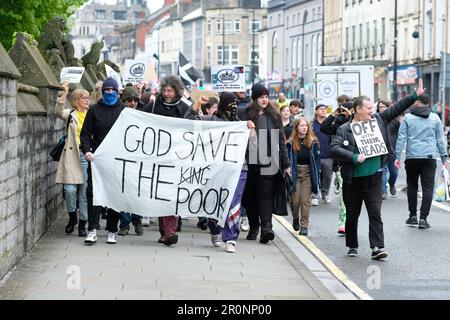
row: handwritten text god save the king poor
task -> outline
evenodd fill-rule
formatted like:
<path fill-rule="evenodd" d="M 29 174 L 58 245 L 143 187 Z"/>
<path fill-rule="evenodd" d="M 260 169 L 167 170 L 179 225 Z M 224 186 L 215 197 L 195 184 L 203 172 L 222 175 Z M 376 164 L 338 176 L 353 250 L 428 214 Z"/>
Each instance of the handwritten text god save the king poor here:
<path fill-rule="evenodd" d="M 120 116 L 96 152 L 92 163 L 93 173 L 94 205 L 106 206 L 115 210 L 128 212 L 146 216 L 166 216 L 170 215 L 191 216 L 203 216 L 219 219 L 219 223 L 226 218 L 242 167 L 250 131 L 245 122 L 196 121 L 166 117 L 125 109 Z"/>

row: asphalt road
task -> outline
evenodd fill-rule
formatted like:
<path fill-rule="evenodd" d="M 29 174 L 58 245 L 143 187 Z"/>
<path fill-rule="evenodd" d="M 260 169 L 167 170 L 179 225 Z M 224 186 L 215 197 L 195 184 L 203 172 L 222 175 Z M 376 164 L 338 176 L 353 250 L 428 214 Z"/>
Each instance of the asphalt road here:
<path fill-rule="evenodd" d="M 345 237 L 337 235 L 338 221 L 338 200 L 335 194 L 333 184 L 331 194 L 332 204 L 326 204 L 321 201 L 319 207 L 312 207 L 309 230 L 309 237 L 345 274 L 363 290 L 375 299 L 386 299 L 390 300 L 399 299 L 450 299 L 450 202 L 444 203 L 444 210 L 433 205 L 428 220 L 432 228 L 425 230 L 420 230 L 405 224 L 408 214 L 406 193 L 399 190 L 407 185 L 403 167 L 400 172 L 397 184 L 398 191 L 396 196 L 388 195 L 388 199 L 383 202 L 382 209 L 382 217 L 384 225 L 385 246 L 390 256 L 384 261 L 375 261 L 370 259 L 371 252 L 368 239 L 368 217 L 364 206 L 360 216 L 358 232 L 359 242 L 358 257 L 352 258 L 346 256 Z"/>

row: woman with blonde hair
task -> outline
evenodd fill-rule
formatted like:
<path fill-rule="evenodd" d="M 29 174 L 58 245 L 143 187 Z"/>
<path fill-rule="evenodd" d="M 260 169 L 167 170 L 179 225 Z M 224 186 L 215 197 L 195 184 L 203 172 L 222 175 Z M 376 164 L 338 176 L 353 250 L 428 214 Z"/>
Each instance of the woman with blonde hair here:
<path fill-rule="evenodd" d="M 85 224 L 88 219 L 87 212 L 87 199 L 86 195 L 87 181 L 87 173 L 88 163 L 80 149 L 80 134 L 89 105 L 90 98 L 88 91 L 81 89 L 77 89 L 72 92 L 70 102 L 73 109 L 71 110 L 64 108 L 69 90 L 67 81 L 64 81 L 62 85 L 64 92 L 57 100 L 55 111 L 56 115 L 66 123 L 67 135 L 64 148 L 59 161 L 56 176 L 56 183 L 63 184 L 67 209 L 70 218 L 65 230 L 66 235 L 74 232 L 74 227 L 78 222 L 78 235 L 81 237 L 86 237 Z M 77 200 L 79 209 L 79 221 L 77 221 Z"/>
<path fill-rule="evenodd" d="M 310 123 L 304 118 L 299 117 L 294 120 L 292 134 L 287 145 L 291 162 L 292 202 L 293 227 L 296 232 L 300 229 L 299 235 L 308 236 L 308 231 L 311 202 L 311 198 L 312 194 L 317 194 L 320 182 L 320 157 L 319 144 Z M 299 215 L 301 218 L 299 224 Z"/>

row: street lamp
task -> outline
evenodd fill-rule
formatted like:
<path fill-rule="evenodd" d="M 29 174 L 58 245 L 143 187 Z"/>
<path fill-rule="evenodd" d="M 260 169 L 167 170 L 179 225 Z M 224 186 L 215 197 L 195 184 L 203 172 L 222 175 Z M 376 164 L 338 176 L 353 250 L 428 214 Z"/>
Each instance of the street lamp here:
<path fill-rule="evenodd" d="M 254 30 L 255 18 L 255 9 L 253 9 L 253 19 L 251 24 L 252 34 L 252 45 L 251 64 L 251 77 L 252 85 L 254 85 L 255 79 L 254 61 L 255 57 L 255 36 L 256 30 Z"/>

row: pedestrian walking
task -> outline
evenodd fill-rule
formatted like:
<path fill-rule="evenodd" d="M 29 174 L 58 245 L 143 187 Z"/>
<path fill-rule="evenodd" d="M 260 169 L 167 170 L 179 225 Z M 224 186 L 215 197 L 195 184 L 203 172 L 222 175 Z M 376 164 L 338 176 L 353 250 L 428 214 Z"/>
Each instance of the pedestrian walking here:
<path fill-rule="evenodd" d="M 281 116 L 284 132 L 285 137 L 286 141 L 287 142 L 289 138 L 290 138 L 292 133 L 294 120 L 293 119 L 291 116 L 289 106 L 283 106 L 285 107 L 281 108 Z"/>
<path fill-rule="evenodd" d="M 243 198 L 243 204 L 247 211 L 250 227 L 246 240 L 256 240 L 261 227 L 260 242 L 264 244 L 274 239 L 274 233 L 272 229 L 272 216 L 274 201 L 274 191 L 277 173 L 280 171 L 284 174 L 290 174 L 290 164 L 284 138 L 283 128 L 280 113 L 269 102 L 269 92 L 267 88 L 260 84 L 255 84 L 252 88 L 252 103 L 247 110 L 246 116 L 246 120 L 251 120 L 256 126 L 250 135 L 250 139 L 247 156 L 248 169 L 248 175 Z M 277 140 L 271 139 L 272 133 L 279 137 Z M 280 167 L 273 167 L 278 163 Z M 253 160 L 249 163 L 249 157 Z M 253 155 L 256 160 L 254 162 Z"/>
<path fill-rule="evenodd" d="M 102 88 L 102 99 L 89 108 L 80 134 L 82 151 L 88 161 L 88 186 L 86 191 L 88 202 L 88 218 L 89 222 L 88 227 L 89 233 L 85 240 L 85 244 L 95 244 L 97 241 L 97 230 L 100 226 L 101 207 L 93 206 L 93 197 L 92 178 L 91 163 L 95 157 L 95 152 L 118 118 L 125 106 L 119 99 L 119 89 L 117 81 L 109 76 L 103 83 Z M 106 229 L 109 233 L 107 239 L 107 244 L 113 244 L 117 243 L 116 234 L 118 230 L 119 213 L 111 209 L 107 209 L 107 224 Z"/>
<path fill-rule="evenodd" d="M 436 166 L 436 154 L 439 154 L 443 165 L 447 168 L 448 166 L 446 161 L 447 157 L 444 141 L 444 135 L 441 122 L 438 116 L 430 110 L 430 99 L 428 95 L 421 95 L 419 99 L 405 116 L 400 126 L 396 148 L 396 157 L 395 164 L 397 168 L 400 168 L 400 160 L 402 152 L 406 144 L 406 155 L 405 166 L 407 177 L 407 192 L 409 216 L 405 223 L 412 226 L 418 225 L 418 229 L 429 229 L 430 225 L 427 219 L 429 215 L 434 189 Z M 417 222 L 417 200 L 418 182 L 419 176 L 421 180 L 422 192 L 422 202 L 420 210 L 420 218 Z"/>
<path fill-rule="evenodd" d="M 225 242 L 225 252 L 232 253 L 236 252 L 236 247 L 240 229 L 240 213 L 241 201 L 246 182 L 248 169 L 246 164 L 244 164 L 240 174 L 240 178 L 231 202 L 230 209 L 227 215 L 223 229 L 220 227 L 217 220 L 209 218 L 208 221 L 208 226 L 210 230 L 212 244 L 216 247 L 222 247 L 222 241 Z M 240 121 L 237 117 L 237 108 L 238 100 L 235 94 L 227 92 L 224 92 L 220 97 L 220 101 L 218 105 L 218 110 L 216 115 L 201 115 L 200 112 L 202 104 L 206 104 L 209 99 L 205 96 L 201 97 L 189 110 L 184 117 L 193 120 L 222 121 Z M 247 124 L 250 130 L 256 126 L 249 120 Z"/>
<path fill-rule="evenodd" d="M 340 96 L 337 100 L 343 103 L 338 105 L 335 111 L 324 120 L 321 125 L 320 130 L 326 134 L 330 134 L 333 138 L 336 133 L 337 129 L 343 124 L 347 122 L 351 117 L 353 111 L 353 107 L 352 102 L 344 102 L 341 101 L 346 101 L 347 96 Z M 343 181 L 340 170 L 341 166 L 340 161 L 336 159 L 333 159 L 333 170 L 335 173 L 335 193 L 340 194 L 339 198 L 338 217 L 338 229 L 337 233 L 341 235 L 345 235 L 346 209 L 342 194 L 340 191 L 343 185 Z"/>
<path fill-rule="evenodd" d="M 339 127 L 331 145 L 331 155 L 341 161 L 342 165 L 341 172 L 343 180 L 343 196 L 347 212 L 345 229 L 346 235 L 346 245 L 349 249 L 347 255 L 353 257 L 357 255 L 358 242 L 357 227 L 363 201 L 365 203 L 369 218 L 369 240 L 372 251 L 371 259 L 385 259 L 388 254 L 385 249 L 383 227 L 381 216 L 381 207 L 382 201 L 381 196 L 382 166 L 387 162 L 388 156 L 384 155 L 367 158 L 361 153 L 360 155 L 349 123 L 369 121 L 375 119 L 380 130 L 387 149 L 392 154 L 393 149 L 387 136 L 387 124 L 393 120 L 413 104 L 424 92 L 422 81 L 420 78 L 418 87 L 415 93 L 402 99 L 382 113 L 373 113 L 372 103 L 368 97 L 364 96 L 357 97 L 353 102 L 354 113 L 350 121 Z"/>
<path fill-rule="evenodd" d="M 388 182 L 391 195 L 396 195 L 396 189 L 395 185 L 397 178 L 398 174 L 398 170 L 395 165 L 395 154 L 391 154 L 388 160 L 388 163 L 383 166 L 382 192 L 382 199 L 385 200 L 387 199 L 387 188 Z M 390 141 L 391 146 L 395 147 L 397 142 L 398 132 L 401 123 L 402 115 L 400 115 L 388 124 L 388 138 Z M 390 101 L 384 100 L 379 100 L 377 104 L 377 112 L 381 113 L 393 104 Z M 389 174 L 389 180 L 388 177 L 388 172 Z"/>
<path fill-rule="evenodd" d="M 57 100 L 55 110 L 55 114 L 64 121 L 67 135 L 65 142 L 64 148 L 59 161 L 55 180 L 57 184 L 63 184 L 64 191 L 67 210 L 69 215 L 69 221 L 65 228 L 65 233 L 70 234 L 74 231 L 74 227 L 78 224 L 78 236 L 82 237 L 86 236 L 85 226 L 88 216 L 86 192 L 88 179 L 87 174 L 88 164 L 83 153 L 80 149 L 80 134 L 89 105 L 89 92 L 83 89 L 77 89 L 72 92 L 70 102 L 73 109 L 69 110 L 64 108 L 69 90 L 67 81 L 64 81 L 62 85 L 64 90 L 61 96 Z M 79 209 L 79 216 L 77 220 L 77 202 Z"/>
<path fill-rule="evenodd" d="M 318 104 L 315 109 L 315 114 L 312 127 L 315 135 L 318 139 L 320 147 L 320 182 L 321 188 L 320 190 L 322 198 L 327 205 L 331 202 L 329 195 L 329 192 L 333 175 L 333 160 L 330 154 L 331 134 L 328 134 L 321 131 L 321 125 L 326 117 L 326 106 L 322 104 Z M 312 205 L 318 205 L 318 201 L 319 193 L 313 194 Z"/>
<path fill-rule="evenodd" d="M 183 118 L 190 106 L 183 101 L 187 101 L 184 95 L 184 87 L 180 78 L 176 76 L 168 76 L 162 79 L 159 93 L 154 101 L 151 100 L 144 108 L 143 111 L 159 115 L 178 118 Z M 164 216 L 159 218 L 159 228 L 161 236 L 158 241 L 168 246 L 178 243 L 178 236 L 176 232 L 181 229 L 181 217 L 175 216 Z"/>
<path fill-rule="evenodd" d="M 319 143 L 311 126 L 306 119 L 299 117 L 294 121 L 292 134 L 289 140 L 287 147 L 291 163 L 292 201 L 293 229 L 296 231 L 300 230 L 299 234 L 304 236 L 308 235 L 309 220 L 311 204 L 311 196 L 315 193 L 319 193 L 320 177 L 320 164 L 321 160 L 320 155 Z M 299 215 L 301 218 L 299 224 Z"/>

